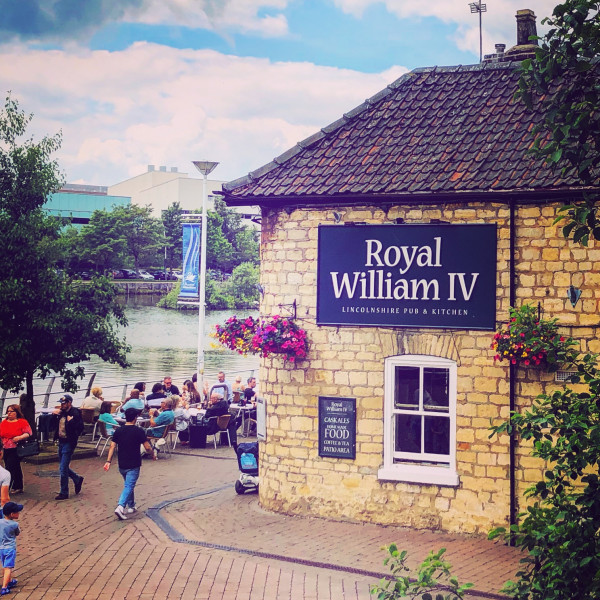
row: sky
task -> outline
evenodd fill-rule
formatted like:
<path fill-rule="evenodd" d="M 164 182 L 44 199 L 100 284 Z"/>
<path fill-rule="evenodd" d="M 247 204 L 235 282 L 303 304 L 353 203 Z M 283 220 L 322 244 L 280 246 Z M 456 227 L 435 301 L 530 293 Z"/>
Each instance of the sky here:
<path fill-rule="evenodd" d="M 25 112 L 34 116 L 28 132 L 36 138 L 61 132 L 63 146 L 56 155 L 66 182 L 109 186 L 145 172 L 148 165 L 167 166 L 200 178 L 190 161 L 207 160 L 220 162 L 210 178 L 227 181 L 243 177 L 335 120 L 407 72 L 418 67 L 472 64 L 479 62 L 479 18 L 464 0 L 118 0 L 0 0 L 0 89 L 5 98 L 8 92 Z M 550 15 L 556 0 L 488 0 L 482 17 L 484 54 L 493 52 L 495 42 L 513 46 L 516 38 L 516 10 L 530 7 L 538 18 L 538 33 L 543 33 L 542 18 Z"/>

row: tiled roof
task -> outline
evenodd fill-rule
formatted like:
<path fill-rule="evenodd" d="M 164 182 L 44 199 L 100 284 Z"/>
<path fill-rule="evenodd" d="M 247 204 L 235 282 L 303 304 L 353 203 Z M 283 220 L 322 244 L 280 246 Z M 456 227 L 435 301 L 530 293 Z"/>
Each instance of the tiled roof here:
<path fill-rule="evenodd" d="M 525 153 L 533 142 L 529 132 L 540 117 L 529 112 L 521 102 L 513 100 L 519 77 L 513 62 L 467 66 L 418 69 L 407 74 L 338 120 L 249 175 L 223 185 L 226 200 L 236 203 L 247 204 L 287 200 L 321 202 L 367 195 L 382 198 L 464 193 L 555 191 L 572 189 L 578 185 L 575 180 L 561 178 L 560 170 L 553 171 Z"/>

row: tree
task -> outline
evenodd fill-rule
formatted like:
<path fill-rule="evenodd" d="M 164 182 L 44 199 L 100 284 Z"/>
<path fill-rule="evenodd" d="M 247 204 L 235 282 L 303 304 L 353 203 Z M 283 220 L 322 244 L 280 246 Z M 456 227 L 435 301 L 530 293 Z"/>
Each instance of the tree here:
<path fill-rule="evenodd" d="M 104 210 L 95 210 L 87 224 L 83 226 L 79 235 L 79 254 L 82 259 L 90 261 L 94 265 L 97 272 L 105 272 L 122 266 L 127 256 L 126 222 L 121 213 L 115 213 Z"/>
<path fill-rule="evenodd" d="M 259 261 L 259 250 L 258 233 L 256 230 L 249 228 L 245 228 L 237 234 L 235 241 L 235 249 L 237 258 L 241 263 L 248 262 L 258 265 Z"/>
<path fill-rule="evenodd" d="M 78 364 L 96 353 L 104 360 L 126 366 L 126 345 L 119 339 L 116 327 L 126 323 L 122 310 L 115 301 L 115 293 L 107 278 L 99 278 L 89 284 L 75 284 L 57 271 L 56 267 L 64 257 L 59 233 L 60 221 L 48 216 L 42 208 L 49 194 L 60 187 L 61 179 L 57 163 L 50 157 L 60 146 L 60 136 L 45 137 L 37 143 L 30 139 L 22 140 L 32 116 L 26 116 L 9 95 L 0 114 L 0 226 L 3 236 L 0 258 L 0 324 L 3 334 L 3 342 L 0 346 L 0 387 L 13 392 L 26 388 L 25 415 L 35 431 L 35 406 L 33 394 L 33 380 L 36 375 L 44 377 L 53 371 L 63 378 L 62 388 L 71 392 L 77 389 L 76 379 L 83 376 L 85 370 Z"/>
<path fill-rule="evenodd" d="M 533 129 L 534 143 L 532 152 L 553 168 L 562 167 L 563 175 L 574 175 L 584 187 L 597 187 L 600 175 L 600 60 L 600 2 L 593 0 L 567 0 L 554 8 L 553 16 L 542 21 L 550 25 L 548 33 L 542 38 L 534 60 L 523 60 L 517 97 L 523 100 L 528 107 L 541 109 L 544 119 Z M 567 221 L 562 231 L 567 238 L 572 235 L 574 241 L 587 245 L 589 238 L 600 239 L 600 224 L 598 220 L 598 194 L 588 193 L 582 202 L 565 206 L 559 212 L 559 219 Z"/>
<path fill-rule="evenodd" d="M 250 228 L 242 222 L 241 215 L 233 209 L 229 209 L 223 200 L 216 199 L 214 204 L 216 213 L 222 218 L 221 230 L 234 249 L 237 264 L 245 262 L 253 262 L 258 265 L 259 257 L 259 252 L 258 235 L 255 229 Z"/>
<path fill-rule="evenodd" d="M 222 231 L 223 219 L 220 215 L 212 211 L 208 211 L 207 246 L 207 268 L 228 271 L 233 267 L 234 261 L 234 248 Z"/>
<path fill-rule="evenodd" d="M 234 300 L 234 304 L 236 308 L 244 308 L 251 307 L 257 304 L 259 299 L 258 282 L 259 284 L 259 267 L 252 263 L 247 262 L 241 264 L 234 268 L 232 275 L 227 282 L 227 286 Z"/>
<path fill-rule="evenodd" d="M 172 269 L 181 267 L 182 259 L 182 210 L 178 202 L 173 202 L 162 214 L 162 221 L 164 229 L 165 245 L 165 269 Z"/>
<path fill-rule="evenodd" d="M 145 261 L 154 257 L 157 250 L 163 247 L 163 231 L 161 222 L 152 216 L 152 208 L 148 206 L 142 207 L 134 205 L 115 206 L 111 212 L 112 218 L 121 222 L 129 256 L 133 258 L 134 268 L 137 272 Z"/>

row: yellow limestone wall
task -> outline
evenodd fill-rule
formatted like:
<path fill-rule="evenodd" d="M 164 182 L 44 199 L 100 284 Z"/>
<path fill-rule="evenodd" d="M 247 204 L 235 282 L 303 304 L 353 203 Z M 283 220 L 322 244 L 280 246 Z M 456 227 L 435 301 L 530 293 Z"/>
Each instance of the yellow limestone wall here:
<path fill-rule="evenodd" d="M 298 302 L 298 322 L 306 329 L 310 345 L 308 358 L 293 368 L 278 357 L 262 359 L 260 377 L 261 394 L 268 398 L 266 442 L 260 446 L 260 501 L 265 508 L 291 514 L 311 514 L 330 518 L 484 534 L 492 527 L 507 524 L 509 508 L 508 437 L 489 439 L 490 419 L 497 423 L 509 415 L 508 367 L 503 363 L 495 364 L 490 346 L 492 333 L 482 331 L 316 326 L 316 289 L 318 224 L 334 224 L 333 209 L 263 210 L 261 254 L 261 283 L 265 291 L 260 310 L 263 316 L 281 313 L 277 305 Z M 458 488 L 377 480 L 377 472 L 383 463 L 384 358 L 399 354 L 425 354 L 449 358 L 457 362 L 457 464 L 460 481 Z M 517 302 L 541 302 L 545 318 L 558 317 L 565 333 L 581 340 L 583 350 L 599 351 L 600 248 L 584 248 L 562 239 L 559 226 L 552 225 L 558 205 L 517 207 Z M 401 216 L 408 223 L 425 223 L 438 218 L 453 223 L 498 223 L 497 273 L 497 321 L 507 321 L 509 302 L 509 211 L 505 205 L 481 204 L 422 208 L 395 206 L 386 211 L 376 207 L 335 208 L 345 222 L 388 223 Z M 318 457 L 318 397 L 322 395 L 357 398 L 356 460 Z M 518 369 L 517 404 L 526 407 L 535 396 L 558 385 L 550 374 Z M 516 474 L 518 495 L 541 475 L 541 462 L 529 456 L 527 448 L 518 448 Z M 574 309 L 567 300 L 567 288 L 572 284 L 582 289 L 582 297 Z"/>

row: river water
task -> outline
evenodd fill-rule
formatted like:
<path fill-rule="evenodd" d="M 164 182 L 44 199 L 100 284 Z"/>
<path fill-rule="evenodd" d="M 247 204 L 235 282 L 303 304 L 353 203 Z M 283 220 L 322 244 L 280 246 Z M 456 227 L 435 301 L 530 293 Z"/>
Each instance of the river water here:
<path fill-rule="evenodd" d="M 120 400 L 125 383 L 131 387 L 138 381 L 146 381 L 148 394 L 154 382 L 162 381 L 164 375 L 170 375 L 177 387 L 196 372 L 198 340 L 198 312 L 194 310 L 177 311 L 157 308 L 156 304 L 160 296 L 148 296 L 129 296 L 124 302 L 128 325 L 124 331 L 127 343 L 133 348 L 127 357 L 132 366 L 124 370 L 117 365 L 106 363 L 94 355 L 89 362 L 82 363 L 86 371 L 86 377 L 80 385 L 81 389 L 75 396 L 75 405 L 79 404 L 86 390 L 89 376 L 96 372 L 94 384 L 103 388 L 103 395 L 106 400 Z M 244 380 L 251 375 L 258 375 L 258 356 L 244 357 L 223 348 L 210 335 L 216 323 L 222 323 L 234 313 L 240 317 L 250 315 L 257 316 L 257 311 L 245 310 L 207 311 L 205 321 L 205 377 L 210 383 L 216 382 L 216 373 L 221 370 L 225 372 L 228 380 L 232 383 L 238 373 Z M 38 380 L 35 384 L 36 404 L 41 406 L 49 381 Z M 50 404 L 60 397 L 62 390 L 58 377 L 52 387 Z M 5 405 L 9 403 L 12 394 L 8 394 Z"/>

